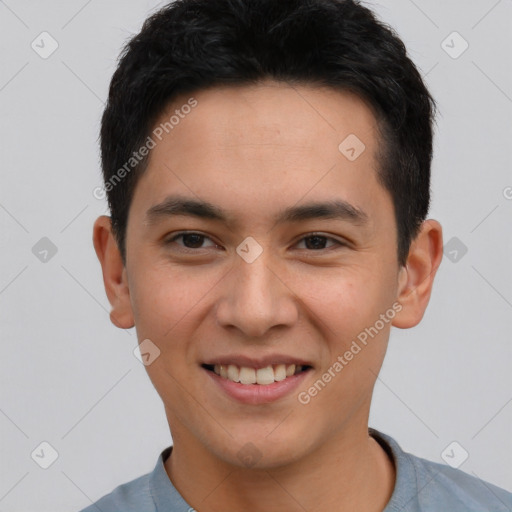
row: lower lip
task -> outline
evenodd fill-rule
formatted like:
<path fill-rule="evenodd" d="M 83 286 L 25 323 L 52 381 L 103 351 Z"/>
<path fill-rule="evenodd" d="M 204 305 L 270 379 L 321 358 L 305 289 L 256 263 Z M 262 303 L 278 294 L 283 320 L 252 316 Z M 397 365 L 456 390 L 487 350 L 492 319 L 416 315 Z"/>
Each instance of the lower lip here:
<path fill-rule="evenodd" d="M 300 384 L 310 374 L 311 368 L 289 377 L 281 381 L 266 385 L 250 384 L 245 384 L 237 383 L 220 376 L 209 370 L 202 368 L 222 390 L 233 399 L 245 404 L 263 404 L 273 402 L 293 392 Z"/>

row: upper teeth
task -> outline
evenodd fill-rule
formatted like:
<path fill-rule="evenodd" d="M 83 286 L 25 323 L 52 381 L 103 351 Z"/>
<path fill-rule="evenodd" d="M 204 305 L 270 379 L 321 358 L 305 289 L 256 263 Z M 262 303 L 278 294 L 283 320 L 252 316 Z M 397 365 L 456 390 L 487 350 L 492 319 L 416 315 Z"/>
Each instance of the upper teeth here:
<path fill-rule="evenodd" d="M 267 385 L 277 381 L 281 381 L 286 378 L 302 371 L 302 366 L 293 364 L 287 365 L 283 364 L 271 365 L 263 368 L 257 369 L 246 367 L 239 367 L 235 365 L 222 365 L 216 364 L 213 371 L 218 375 L 234 382 L 239 382 L 243 384 L 254 384 Z"/>

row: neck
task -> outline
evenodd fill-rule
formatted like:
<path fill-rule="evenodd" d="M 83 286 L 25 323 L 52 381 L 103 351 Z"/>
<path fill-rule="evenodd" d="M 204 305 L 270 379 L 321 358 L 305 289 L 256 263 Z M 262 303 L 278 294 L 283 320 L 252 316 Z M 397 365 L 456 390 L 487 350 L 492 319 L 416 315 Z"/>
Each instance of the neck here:
<path fill-rule="evenodd" d="M 166 472 L 175 487 L 189 505 L 202 512 L 236 512 L 242 510 L 261 512 L 281 509 L 293 512 L 323 512 L 331 510 L 342 511 L 381 512 L 389 501 L 395 484 L 395 469 L 393 463 L 378 442 L 368 435 L 367 425 L 357 430 L 357 435 L 338 432 L 305 457 L 289 465 L 265 469 L 250 469 L 232 465 L 218 458 L 202 444 L 197 442 L 185 429 L 173 429 L 174 444 L 172 454 L 165 463 Z"/>

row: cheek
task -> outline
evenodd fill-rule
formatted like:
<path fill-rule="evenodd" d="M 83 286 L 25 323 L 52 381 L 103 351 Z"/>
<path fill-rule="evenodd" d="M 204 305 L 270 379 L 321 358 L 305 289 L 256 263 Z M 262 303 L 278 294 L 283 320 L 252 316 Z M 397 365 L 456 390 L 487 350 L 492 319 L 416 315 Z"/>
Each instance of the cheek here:
<path fill-rule="evenodd" d="M 331 380 L 337 383 L 329 387 L 338 388 L 340 393 L 346 393 L 348 389 L 355 387 L 366 389 L 365 382 L 372 383 L 376 377 L 369 370 L 377 374 L 385 354 L 389 332 L 394 311 L 392 307 L 392 288 L 386 284 L 383 274 L 379 278 L 362 269 L 352 272 L 338 268 L 329 279 L 313 280 L 304 288 L 308 297 L 307 308 L 312 314 L 311 321 L 316 322 L 323 335 L 326 351 L 322 360 L 322 371 L 330 370 L 338 377 Z M 333 366 L 340 356 L 342 360 L 343 369 L 336 371 Z"/>
<path fill-rule="evenodd" d="M 138 333 L 142 336 L 148 337 L 152 336 L 163 342 L 171 337 L 177 339 L 176 332 L 183 331 L 197 312 L 198 308 L 206 293 L 215 285 L 216 278 L 198 269 L 193 271 L 180 269 L 166 264 L 156 265 L 152 264 L 151 270 L 139 273 L 135 276 L 134 283 L 130 287 L 131 299 Z"/>
<path fill-rule="evenodd" d="M 166 332 L 173 327 L 179 314 L 175 306 L 171 301 L 172 296 L 178 291 L 166 286 L 164 282 L 153 279 L 151 274 L 147 274 L 134 288 L 131 298 L 137 332 L 140 339 L 144 338 L 148 338 L 162 342 Z"/>
<path fill-rule="evenodd" d="M 361 268 L 340 268 L 334 269 L 330 272 L 316 275 L 303 280 L 300 291 L 297 289 L 297 294 L 303 297 L 309 311 L 318 319 L 325 330 L 326 338 L 342 341 L 347 340 L 358 333 L 378 311 L 381 300 L 377 280 L 370 277 L 368 272 Z"/>
<path fill-rule="evenodd" d="M 159 356 L 145 368 L 149 377 L 165 404 L 173 403 L 173 409 L 180 411 L 187 410 L 186 389 L 188 389 L 188 376 L 194 364 L 194 326 L 197 326 L 197 316 L 200 312 L 199 304 L 205 293 L 200 279 L 191 279 L 191 272 L 186 276 L 176 268 L 172 268 L 168 265 L 158 265 L 152 264 L 151 270 L 139 273 L 133 281 L 130 292 L 135 319 L 138 341 L 148 339 L 158 347 Z"/>

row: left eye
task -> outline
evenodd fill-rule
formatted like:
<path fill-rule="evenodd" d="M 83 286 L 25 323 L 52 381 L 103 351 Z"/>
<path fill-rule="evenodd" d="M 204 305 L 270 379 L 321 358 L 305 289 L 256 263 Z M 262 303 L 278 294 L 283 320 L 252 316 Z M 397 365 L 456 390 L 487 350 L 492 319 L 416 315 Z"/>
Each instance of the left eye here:
<path fill-rule="evenodd" d="M 299 242 L 306 241 L 306 247 L 315 250 L 319 250 L 326 249 L 326 247 L 318 247 L 325 245 L 325 241 L 332 241 L 336 245 L 341 246 L 345 244 L 331 237 L 319 234 L 312 234 L 302 238 Z M 309 244 L 307 242 L 308 240 L 311 241 Z"/>
<path fill-rule="evenodd" d="M 205 240 L 210 240 L 213 244 L 209 247 L 218 247 L 209 237 L 200 233 L 190 232 L 184 232 L 176 234 L 165 243 L 170 244 L 181 238 L 183 242 L 183 247 L 186 249 L 199 249 L 203 248 L 202 245 Z M 340 241 L 331 237 L 319 234 L 311 234 L 300 239 L 298 243 L 305 242 L 306 248 L 317 251 L 326 249 L 330 247 L 325 247 L 326 242 L 329 241 L 334 242 L 334 245 L 343 246 L 344 244 Z"/>

